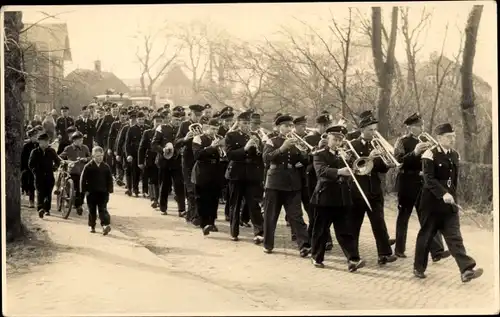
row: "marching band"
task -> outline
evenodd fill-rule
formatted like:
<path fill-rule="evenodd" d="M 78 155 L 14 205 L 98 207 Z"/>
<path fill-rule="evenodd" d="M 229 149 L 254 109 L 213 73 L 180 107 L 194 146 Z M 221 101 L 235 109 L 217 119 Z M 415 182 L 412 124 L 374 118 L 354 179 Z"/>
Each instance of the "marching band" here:
<path fill-rule="evenodd" d="M 474 260 L 466 254 L 460 230 L 456 192 L 460 157 L 454 148 L 454 129 L 449 123 L 438 125 L 432 135 L 422 131 L 422 118 L 416 112 L 404 120 L 408 133 L 398 139 L 394 147 L 377 131 L 377 120 L 371 111 L 361 112 L 357 130 L 348 132 L 343 120 L 335 124 L 327 111 L 315 118 L 315 127 L 307 128 L 307 117 L 277 113 L 272 131 L 261 128 L 261 115 L 249 109 L 236 114 L 233 108 L 227 106 L 217 113 L 210 105 L 190 105 L 187 119 L 184 107 L 165 105 L 155 111 L 148 107 L 131 106 L 123 109 L 114 102 L 83 106 L 80 117 L 75 120 L 68 115 L 68 108 L 63 106 L 54 126 L 59 144 L 57 152 L 50 147 L 50 137 L 36 121 L 26 129 L 28 138 L 22 153 L 22 189 L 29 197 L 30 207 L 35 209 L 35 196 L 40 217 L 50 215 L 52 192 L 59 194 L 61 183 L 53 174 L 65 160 L 74 162 L 69 173 L 75 185 L 75 208 L 80 216 L 84 199 L 88 203 L 90 232 L 94 232 L 98 215 L 105 235 L 109 233 L 111 220 L 106 205 L 115 182 L 117 186 L 125 186 L 127 195 L 139 197 L 139 183 L 142 183 L 142 196 L 150 199 L 152 208 L 164 215 L 169 211 L 168 197 L 173 193 L 179 216 L 200 229 L 205 236 L 218 231 L 216 224 L 218 205 L 225 203 L 225 220 L 230 223 L 230 239 L 239 241 L 240 227 L 252 227 L 255 244 L 262 245 L 265 253 L 273 253 L 277 221 L 283 208 L 300 257 L 310 256 L 314 267 L 322 268 L 326 251 L 333 247 L 330 229 L 332 224 L 336 239 L 346 258 L 347 270 L 352 273 L 366 265 L 359 253 L 359 238 L 362 224 L 367 214 L 375 238 L 379 265 L 384 265 L 405 257 L 409 217 L 415 206 L 421 227 L 417 237 L 413 275 L 418 278 L 425 278 L 429 252 L 434 263 L 452 255 L 458 264 L 462 281 L 467 282 L 482 275 Z M 395 239 L 390 239 L 384 216 L 385 203 L 381 175 L 387 173 L 392 167 L 398 170 L 398 214 Z M 307 213 L 308 222 L 304 221 L 303 210 Z M 449 249 L 444 250 L 443 237 Z"/>

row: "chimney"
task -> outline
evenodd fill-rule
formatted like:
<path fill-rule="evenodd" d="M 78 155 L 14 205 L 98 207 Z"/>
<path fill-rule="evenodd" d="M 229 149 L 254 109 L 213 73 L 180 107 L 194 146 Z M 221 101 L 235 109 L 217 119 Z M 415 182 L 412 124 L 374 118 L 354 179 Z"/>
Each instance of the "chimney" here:
<path fill-rule="evenodd" d="M 96 60 L 94 63 L 94 69 L 95 71 L 100 73 L 101 71 L 101 62 L 100 60 Z"/>

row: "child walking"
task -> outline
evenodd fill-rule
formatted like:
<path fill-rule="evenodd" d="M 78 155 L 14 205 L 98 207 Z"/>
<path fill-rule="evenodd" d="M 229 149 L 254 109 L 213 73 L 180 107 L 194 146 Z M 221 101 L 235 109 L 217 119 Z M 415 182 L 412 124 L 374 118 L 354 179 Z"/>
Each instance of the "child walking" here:
<path fill-rule="evenodd" d="M 21 169 L 22 173 L 21 179 L 22 189 L 25 194 L 29 196 L 29 208 L 34 208 L 35 194 L 35 189 L 34 176 L 28 165 L 29 160 L 31 153 L 38 145 L 37 139 L 38 131 L 34 129 L 30 129 L 27 133 L 29 139 L 24 145 L 22 150 L 21 159 Z"/>
<path fill-rule="evenodd" d="M 88 223 L 91 233 L 96 233 L 95 229 L 97 218 L 97 212 L 98 212 L 100 223 L 103 229 L 103 235 L 107 235 L 111 231 L 110 222 L 110 216 L 107 208 L 107 204 L 109 200 L 109 196 L 113 191 L 113 180 L 111 170 L 108 164 L 104 163 L 104 151 L 102 147 L 97 146 L 92 149 L 92 160 L 85 165 L 81 174 L 80 183 L 80 188 L 82 193 L 85 193 L 89 214 Z"/>

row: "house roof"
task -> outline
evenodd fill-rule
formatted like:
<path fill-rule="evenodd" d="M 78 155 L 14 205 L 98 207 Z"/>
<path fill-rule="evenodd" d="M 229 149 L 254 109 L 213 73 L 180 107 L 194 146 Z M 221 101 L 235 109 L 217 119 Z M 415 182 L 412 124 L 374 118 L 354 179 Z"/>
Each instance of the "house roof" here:
<path fill-rule="evenodd" d="M 72 59 L 67 24 L 65 23 L 41 23 L 33 24 L 25 23 L 24 28 L 21 34 L 22 38 L 28 42 L 33 43 L 42 43 L 48 46 L 49 51 L 65 61 L 71 61 Z"/>
<path fill-rule="evenodd" d="M 85 86 L 91 93 L 96 94 L 103 94 L 106 89 L 112 88 L 119 92 L 126 93 L 130 93 L 130 90 L 125 83 L 112 73 L 103 71 L 99 72 L 94 70 L 80 69 L 76 69 L 70 73 L 65 77 L 65 81 L 73 84 L 76 86 Z"/>
<path fill-rule="evenodd" d="M 192 84 L 191 80 L 188 78 L 180 66 L 174 66 L 164 77 L 159 85 L 159 87 L 173 86 L 191 86 Z"/>

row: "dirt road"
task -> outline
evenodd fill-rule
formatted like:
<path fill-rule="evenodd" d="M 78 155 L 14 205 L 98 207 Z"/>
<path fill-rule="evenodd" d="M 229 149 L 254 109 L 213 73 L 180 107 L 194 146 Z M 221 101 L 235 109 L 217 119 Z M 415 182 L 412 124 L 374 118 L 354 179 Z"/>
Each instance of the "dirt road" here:
<path fill-rule="evenodd" d="M 361 254 L 367 261 L 367 267 L 356 273 L 347 273 L 345 262 L 337 245 L 327 256 L 324 270 L 313 268 L 309 259 L 300 258 L 294 244 L 290 240 L 289 228 L 282 225 L 277 233 L 275 254 L 268 255 L 251 242 L 251 229 L 242 229 L 242 241 L 236 242 L 229 241 L 228 228 L 220 210 L 218 224 L 220 231 L 204 238 L 200 229 L 187 225 L 174 209 L 167 217 L 150 208 L 147 199 L 126 197 L 119 188 L 110 201 L 113 231 L 107 237 L 88 233 L 86 221 L 73 214 L 67 221 L 56 215 L 38 221 L 48 231 L 59 253 L 51 264 L 37 267 L 28 274 L 9 276 L 4 315 L 33 315 L 45 314 L 57 315 L 126 313 L 130 315 L 149 314 L 201 313 L 205 312 L 234 314 L 238 312 L 346 310 L 411 309 L 443 309 L 452 310 L 495 311 L 492 306 L 496 301 L 494 283 L 498 269 L 494 262 L 493 249 L 493 232 L 463 225 L 463 234 L 467 250 L 486 271 L 483 277 L 466 285 L 461 284 L 456 264 L 452 258 L 429 265 L 427 280 L 418 280 L 412 277 L 412 255 L 419 222 L 412 217 L 408 237 L 408 257 L 380 269 L 376 263 L 375 245 L 368 219 L 364 223 L 361 240 Z M 390 229 L 395 225 L 395 211 L 388 208 L 386 219 Z"/>

